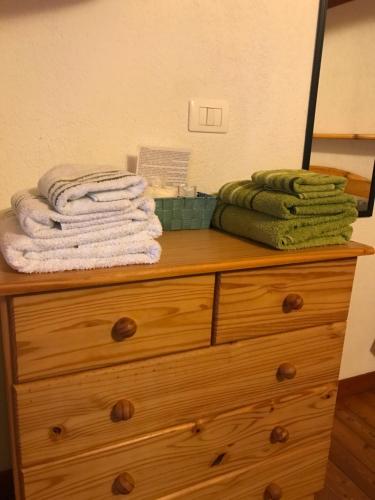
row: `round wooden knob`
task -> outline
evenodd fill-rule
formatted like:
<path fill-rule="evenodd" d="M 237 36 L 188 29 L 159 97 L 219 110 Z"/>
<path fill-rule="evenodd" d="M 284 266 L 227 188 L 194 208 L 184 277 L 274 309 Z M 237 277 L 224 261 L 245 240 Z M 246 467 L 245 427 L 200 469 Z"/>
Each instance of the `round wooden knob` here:
<path fill-rule="evenodd" d="M 279 367 L 277 371 L 277 377 L 279 381 L 282 381 L 287 379 L 291 379 L 295 378 L 297 371 L 295 366 L 289 363 L 284 363 L 279 366 Z"/>
<path fill-rule="evenodd" d="M 113 406 L 111 413 L 111 420 L 114 422 L 125 421 L 131 419 L 134 414 L 135 411 L 134 406 L 130 401 L 124 399 L 119 401 Z"/>
<path fill-rule="evenodd" d="M 135 487 L 135 482 L 131 475 L 125 472 L 126 473 L 119 474 L 115 479 L 112 486 L 112 492 L 116 495 L 125 495 L 130 494 Z"/>
<path fill-rule="evenodd" d="M 301 295 L 297 294 L 290 294 L 288 295 L 287 295 L 283 302 L 282 307 L 284 313 L 288 313 L 294 311 L 299 310 L 303 307 L 304 303 L 304 301 Z"/>
<path fill-rule="evenodd" d="M 132 319 L 127 317 L 123 317 L 118 320 L 113 326 L 112 331 L 112 336 L 115 341 L 123 341 L 124 339 L 132 337 L 136 333 L 137 327 L 136 322 Z"/>
<path fill-rule="evenodd" d="M 278 500 L 282 498 L 282 489 L 275 483 L 270 483 L 265 490 L 264 495 L 264 500 Z"/>
<path fill-rule="evenodd" d="M 271 442 L 274 443 L 278 442 L 283 443 L 289 440 L 289 433 L 287 429 L 283 427 L 279 426 L 276 426 L 272 431 L 270 437 Z"/>

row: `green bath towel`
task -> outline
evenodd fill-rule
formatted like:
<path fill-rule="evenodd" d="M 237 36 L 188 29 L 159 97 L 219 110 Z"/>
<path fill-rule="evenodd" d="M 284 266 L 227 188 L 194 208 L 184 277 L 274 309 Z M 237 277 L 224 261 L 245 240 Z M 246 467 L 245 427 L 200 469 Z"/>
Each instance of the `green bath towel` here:
<path fill-rule="evenodd" d="M 342 192 L 345 188 L 347 182 L 346 178 L 339 176 L 320 174 L 305 170 L 300 169 L 296 170 L 286 169 L 278 170 L 267 170 L 255 172 L 252 176 L 252 180 L 257 186 L 287 193 L 294 194 L 301 198 L 318 198 L 324 196 L 334 196 L 338 191 Z"/>
<path fill-rule="evenodd" d="M 341 215 L 356 216 L 357 214 L 355 198 L 338 190 L 336 196 L 327 196 L 319 198 L 314 198 L 302 199 L 297 196 L 276 191 L 267 190 L 261 187 L 257 187 L 254 182 L 247 180 L 242 181 L 230 182 L 220 188 L 218 195 L 223 202 L 245 208 L 254 210 L 283 219 L 292 219 L 298 217 L 332 215 Z"/>
<path fill-rule="evenodd" d="M 264 243 L 281 250 L 296 249 L 335 244 L 342 244 L 350 240 L 352 229 L 350 225 L 357 218 L 353 216 L 344 216 L 340 215 L 326 216 L 320 216 L 287 220 L 278 219 L 269 215 L 228 204 L 218 201 L 212 220 L 212 226 L 235 235 L 255 240 Z"/>

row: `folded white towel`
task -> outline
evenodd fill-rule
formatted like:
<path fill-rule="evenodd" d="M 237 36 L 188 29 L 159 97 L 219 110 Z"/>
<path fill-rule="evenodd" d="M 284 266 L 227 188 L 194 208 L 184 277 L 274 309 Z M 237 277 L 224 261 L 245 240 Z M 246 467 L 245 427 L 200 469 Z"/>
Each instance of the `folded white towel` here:
<path fill-rule="evenodd" d="M 51 209 L 46 198 L 40 195 L 36 188 L 19 191 L 11 197 L 11 204 L 16 213 L 19 223 L 26 234 L 32 237 L 45 238 L 57 237 L 73 235 L 89 232 L 95 232 L 103 228 L 103 223 L 108 227 L 117 227 L 126 221 L 132 220 L 137 221 L 147 220 L 154 212 L 155 208 L 155 202 L 150 198 L 146 198 L 140 197 L 130 201 L 127 209 L 93 214 L 69 215 L 61 214 Z"/>
<path fill-rule="evenodd" d="M 95 232 L 91 231 L 86 233 L 82 232 L 76 235 L 72 235 L 66 236 L 61 232 L 59 237 L 55 236 L 50 238 L 40 238 L 30 237 L 25 234 L 20 227 L 13 210 L 8 210 L 0 214 L 0 236 L 2 240 L 8 241 L 12 244 L 13 233 L 16 228 L 17 237 L 16 241 L 19 248 L 26 251 L 36 251 L 57 249 L 75 247 L 86 244 L 100 242 L 104 242 L 109 240 L 136 234 L 144 230 L 151 237 L 158 237 L 162 234 L 162 230 L 160 222 L 156 215 L 151 215 L 147 220 L 135 221 L 126 221 L 120 224 L 110 225 L 103 224 L 101 229 L 97 229 Z"/>
<path fill-rule="evenodd" d="M 110 167 L 100 166 L 59 165 L 46 172 L 39 180 L 38 187 L 40 194 L 47 198 L 53 208 L 63 214 L 83 214 L 128 209 L 129 201 L 141 195 L 144 191 L 147 184 L 144 178 L 133 174 L 125 170 L 117 170 Z"/>
<path fill-rule="evenodd" d="M 39 272 L 49 272 L 119 266 L 134 264 L 149 264 L 157 262 L 160 258 L 161 249 L 159 244 L 150 235 L 149 228 L 135 233 L 112 238 L 104 238 L 85 243 L 80 243 L 75 246 L 46 246 L 47 241 L 57 241 L 61 242 L 59 238 L 45 239 L 33 239 L 23 233 L 18 223 L 15 214 L 11 209 L 0 213 L 0 248 L 6 261 L 10 266 L 18 271 L 28 273 Z M 75 238 L 60 238 L 65 243 Z"/>

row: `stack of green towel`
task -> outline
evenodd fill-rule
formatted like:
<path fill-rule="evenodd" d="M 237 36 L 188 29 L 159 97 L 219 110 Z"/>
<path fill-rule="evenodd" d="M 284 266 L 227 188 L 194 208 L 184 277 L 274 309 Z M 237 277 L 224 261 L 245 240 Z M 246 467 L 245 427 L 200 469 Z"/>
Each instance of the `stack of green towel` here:
<path fill-rule="evenodd" d="M 213 226 L 230 233 L 258 241 L 279 249 L 294 249 L 333 244 L 342 244 L 350 239 L 352 232 L 351 224 L 357 217 L 356 201 L 353 196 L 343 193 L 347 181 L 344 177 L 324 175 L 304 170 L 269 170 L 256 172 L 250 180 L 231 182 L 223 185 L 218 194 L 218 201 L 212 220 Z"/>

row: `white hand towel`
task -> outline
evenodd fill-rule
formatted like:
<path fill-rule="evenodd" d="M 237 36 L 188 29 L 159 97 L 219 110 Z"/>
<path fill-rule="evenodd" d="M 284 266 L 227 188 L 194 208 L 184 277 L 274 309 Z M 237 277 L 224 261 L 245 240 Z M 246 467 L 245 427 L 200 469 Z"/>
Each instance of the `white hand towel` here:
<path fill-rule="evenodd" d="M 60 213 L 72 215 L 128 209 L 129 201 L 141 195 L 147 186 L 146 180 L 125 170 L 117 170 L 110 167 L 100 166 L 59 165 L 46 172 L 39 180 L 38 187 L 40 194 L 47 198 L 52 207 Z"/>
<path fill-rule="evenodd" d="M 16 213 L 19 223 L 26 234 L 32 237 L 46 238 L 66 236 L 80 234 L 86 232 L 94 232 L 103 228 L 103 223 L 108 227 L 117 227 L 126 221 L 132 220 L 137 221 L 147 220 L 154 212 L 155 208 L 155 202 L 150 198 L 136 198 L 131 201 L 127 210 L 119 210 L 93 214 L 67 215 L 61 214 L 51 209 L 46 198 L 40 195 L 36 188 L 19 191 L 11 197 L 11 204 Z"/>
<path fill-rule="evenodd" d="M 159 244 L 152 238 L 148 230 L 111 239 L 106 239 L 85 244 L 80 244 L 75 246 L 53 247 L 49 249 L 45 246 L 46 240 L 37 240 L 24 235 L 12 210 L 7 210 L 0 214 L 0 249 L 5 259 L 10 266 L 18 271 L 28 273 L 54 272 L 59 271 L 108 267 L 136 264 L 149 264 L 157 262 L 160 258 L 161 249 Z"/>

